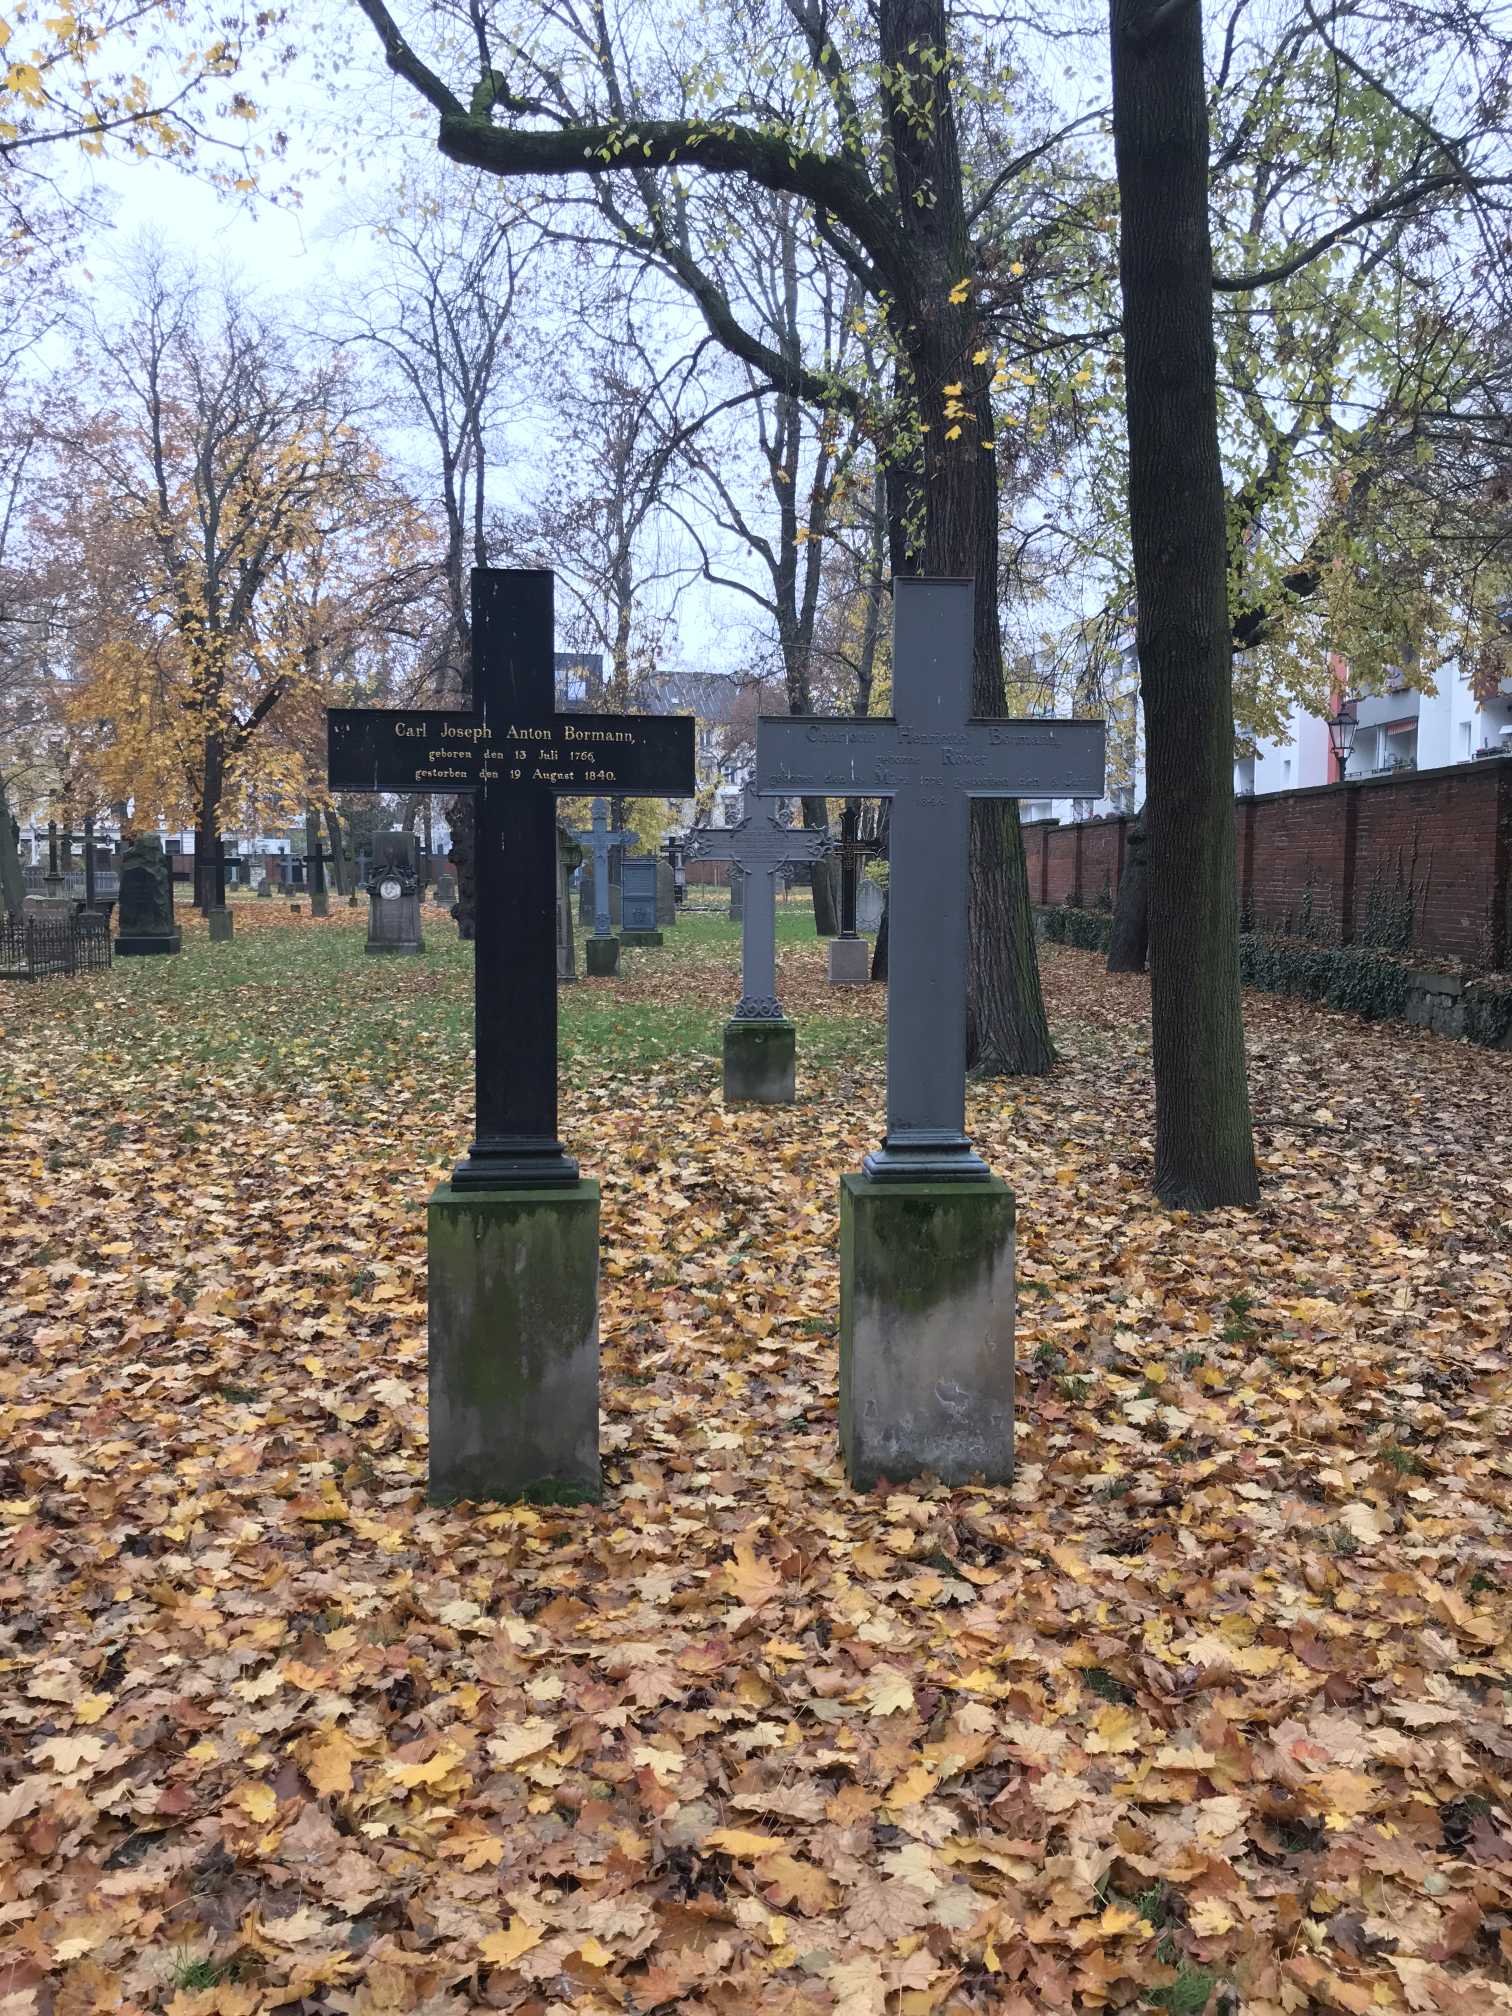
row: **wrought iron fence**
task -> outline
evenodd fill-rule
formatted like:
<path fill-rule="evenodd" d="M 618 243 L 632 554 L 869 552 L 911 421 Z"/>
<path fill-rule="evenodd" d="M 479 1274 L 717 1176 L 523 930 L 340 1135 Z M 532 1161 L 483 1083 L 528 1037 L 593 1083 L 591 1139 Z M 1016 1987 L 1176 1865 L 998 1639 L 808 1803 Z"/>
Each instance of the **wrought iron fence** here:
<path fill-rule="evenodd" d="M 0 919 L 0 979 L 32 980 L 108 969 L 111 965 L 112 945 L 108 917 L 77 913 L 61 917 L 7 916 Z"/>

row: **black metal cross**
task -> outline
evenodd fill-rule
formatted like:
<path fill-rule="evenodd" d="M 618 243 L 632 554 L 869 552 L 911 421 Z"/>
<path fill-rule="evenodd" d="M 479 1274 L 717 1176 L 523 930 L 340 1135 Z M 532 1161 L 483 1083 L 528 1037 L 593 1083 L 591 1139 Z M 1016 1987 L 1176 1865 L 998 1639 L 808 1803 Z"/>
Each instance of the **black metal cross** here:
<path fill-rule="evenodd" d="M 324 865 L 327 860 L 334 860 L 334 856 L 326 852 L 322 840 L 317 837 L 315 848 L 301 857 L 306 865 L 312 872 L 311 889 L 313 894 L 324 894 L 326 889 Z"/>
<path fill-rule="evenodd" d="M 214 852 L 206 856 L 214 874 L 214 904 L 216 908 L 226 908 L 226 869 L 240 857 L 226 855 L 224 836 L 217 833 Z"/>
<path fill-rule="evenodd" d="M 560 713 L 555 710 L 553 576 L 549 571 L 478 568 L 471 573 L 475 711 L 331 710 L 328 714 L 329 782 L 336 791 L 476 793 L 475 1138 L 452 1180 L 460 1188 L 519 1188 L 574 1183 L 578 1167 L 557 1138 L 556 915 L 557 844 L 555 799 L 560 795 L 693 796 L 695 726 L 691 717 Z"/>
<path fill-rule="evenodd" d="M 838 850 L 841 874 L 840 938 L 853 940 L 859 937 L 857 917 L 858 884 L 863 860 L 876 849 L 873 843 L 860 836 L 860 802 L 854 799 L 845 801 L 841 816 L 841 836 Z"/>

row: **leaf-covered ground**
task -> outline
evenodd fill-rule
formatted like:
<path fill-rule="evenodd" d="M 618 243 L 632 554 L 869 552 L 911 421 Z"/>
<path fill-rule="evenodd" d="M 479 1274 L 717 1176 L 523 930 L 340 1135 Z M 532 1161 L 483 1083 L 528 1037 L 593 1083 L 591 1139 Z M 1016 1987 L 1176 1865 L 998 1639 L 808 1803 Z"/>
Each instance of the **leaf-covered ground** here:
<path fill-rule="evenodd" d="M 423 1198 L 467 1138 L 469 957 L 438 914 L 424 961 L 365 961 L 354 915 L 319 924 L 244 902 L 234 947 L 210 948 L 191 919 L 183 956 L 0 996 L 0 2016 L 297 2012 L 843 2012 L 843 2016 L 1092 2010 L 1470 2012 L 1512 2009 L 1508 1307 L 1512 1295 L 1512 1059 L 1259 996 L 1246 1002 L 1266 1196 L 1258 1215 L 1171 1216 L 1149 1201 L 1147 990 L 1078 952 L 1048 951 L 1044 973 L 1063 1062 L 1051 1080 L 976 1088 L 970 1125 L 1020 1198 L 1020 1472 L 1012 1490 L 850 1492 L 836 1460 L 836 1182 L 880 1132 L 882 999 L 832 992 L 798 914 L 783 919 L 784 994 L 800 1022 L 801 1100 L 790 1111 L 722 1111 L 716 1031 L 734 992 L 734 929 L 704 918 L 563 995 L 563 1134 L 602 1181 L 605 1500 L 597 1509 L 425 1507 Z"/>

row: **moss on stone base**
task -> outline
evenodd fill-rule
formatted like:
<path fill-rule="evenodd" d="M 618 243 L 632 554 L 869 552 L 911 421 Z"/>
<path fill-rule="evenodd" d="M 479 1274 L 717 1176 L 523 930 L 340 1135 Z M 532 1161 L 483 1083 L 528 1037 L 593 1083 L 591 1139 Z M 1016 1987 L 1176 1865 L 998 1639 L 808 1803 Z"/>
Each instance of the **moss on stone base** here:
<path fill-rule="evenodd" d="M 619 962 L 619 940 L 614 937 L 590 937 L 584 943 L 587 977 L 610 977 L 617 973 Z"/>
<path fill-rule="evenodd" d="M 726 1103 L 791 1103 L 795 1096 L 796 1054 L 796 1028 L 787 1019 L 731 1020 L 723 1028 L 723 1088 Z"/>
<path fill-rule="evenodd" d="M 621 943 L 627 947 L 650 948 L 661 947 L 664 942 L 663 933 L 659 930 L 640 931 L 624 930 L 621 934 Z"/>
<path fill-rule="evenodd" d="M 848 1475 L 860 1487 L 932 1473 L 948 1483 L 1009 1481 L 1013 1466 L 1013 1281 L 1015 1208 L 1012 1194 L 1001 1181 L 893 1184 L 847 1174 L 841 1184 L 840 1428 Z"/>
<path fill-rule="evenodd" d="M 556 1188 L 481 1191 L 439 1186 L 429 1205 L 430 1495 L 435 1503 L 464 1499 L 575 1503 L 598 1499 L 601 1487 L 598 1447 L 597 1283 L 599 1187 L 594 1181 Z"/>

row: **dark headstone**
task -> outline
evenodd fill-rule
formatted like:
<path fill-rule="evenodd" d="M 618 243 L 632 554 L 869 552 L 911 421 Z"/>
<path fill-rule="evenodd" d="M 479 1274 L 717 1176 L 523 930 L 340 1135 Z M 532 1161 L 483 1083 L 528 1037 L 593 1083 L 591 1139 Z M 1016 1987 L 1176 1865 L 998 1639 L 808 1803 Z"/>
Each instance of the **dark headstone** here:
<path fill-rule="evenodd" d="M 116 950 L 120 956 L 159 956 L 179 953 L 182 933 L 174 923 L 169 866 L 157 834 L 143 834 L 134 839 L 126 850 L 119 877 Z"/>
<path fill-rule="evenodd" d="M 621 926 L 625 943 L 659 944 L 661 940 L 658 923 L 657 880 L 657 862 L 654 857 L 630 857 L 621 860 Z"/>

